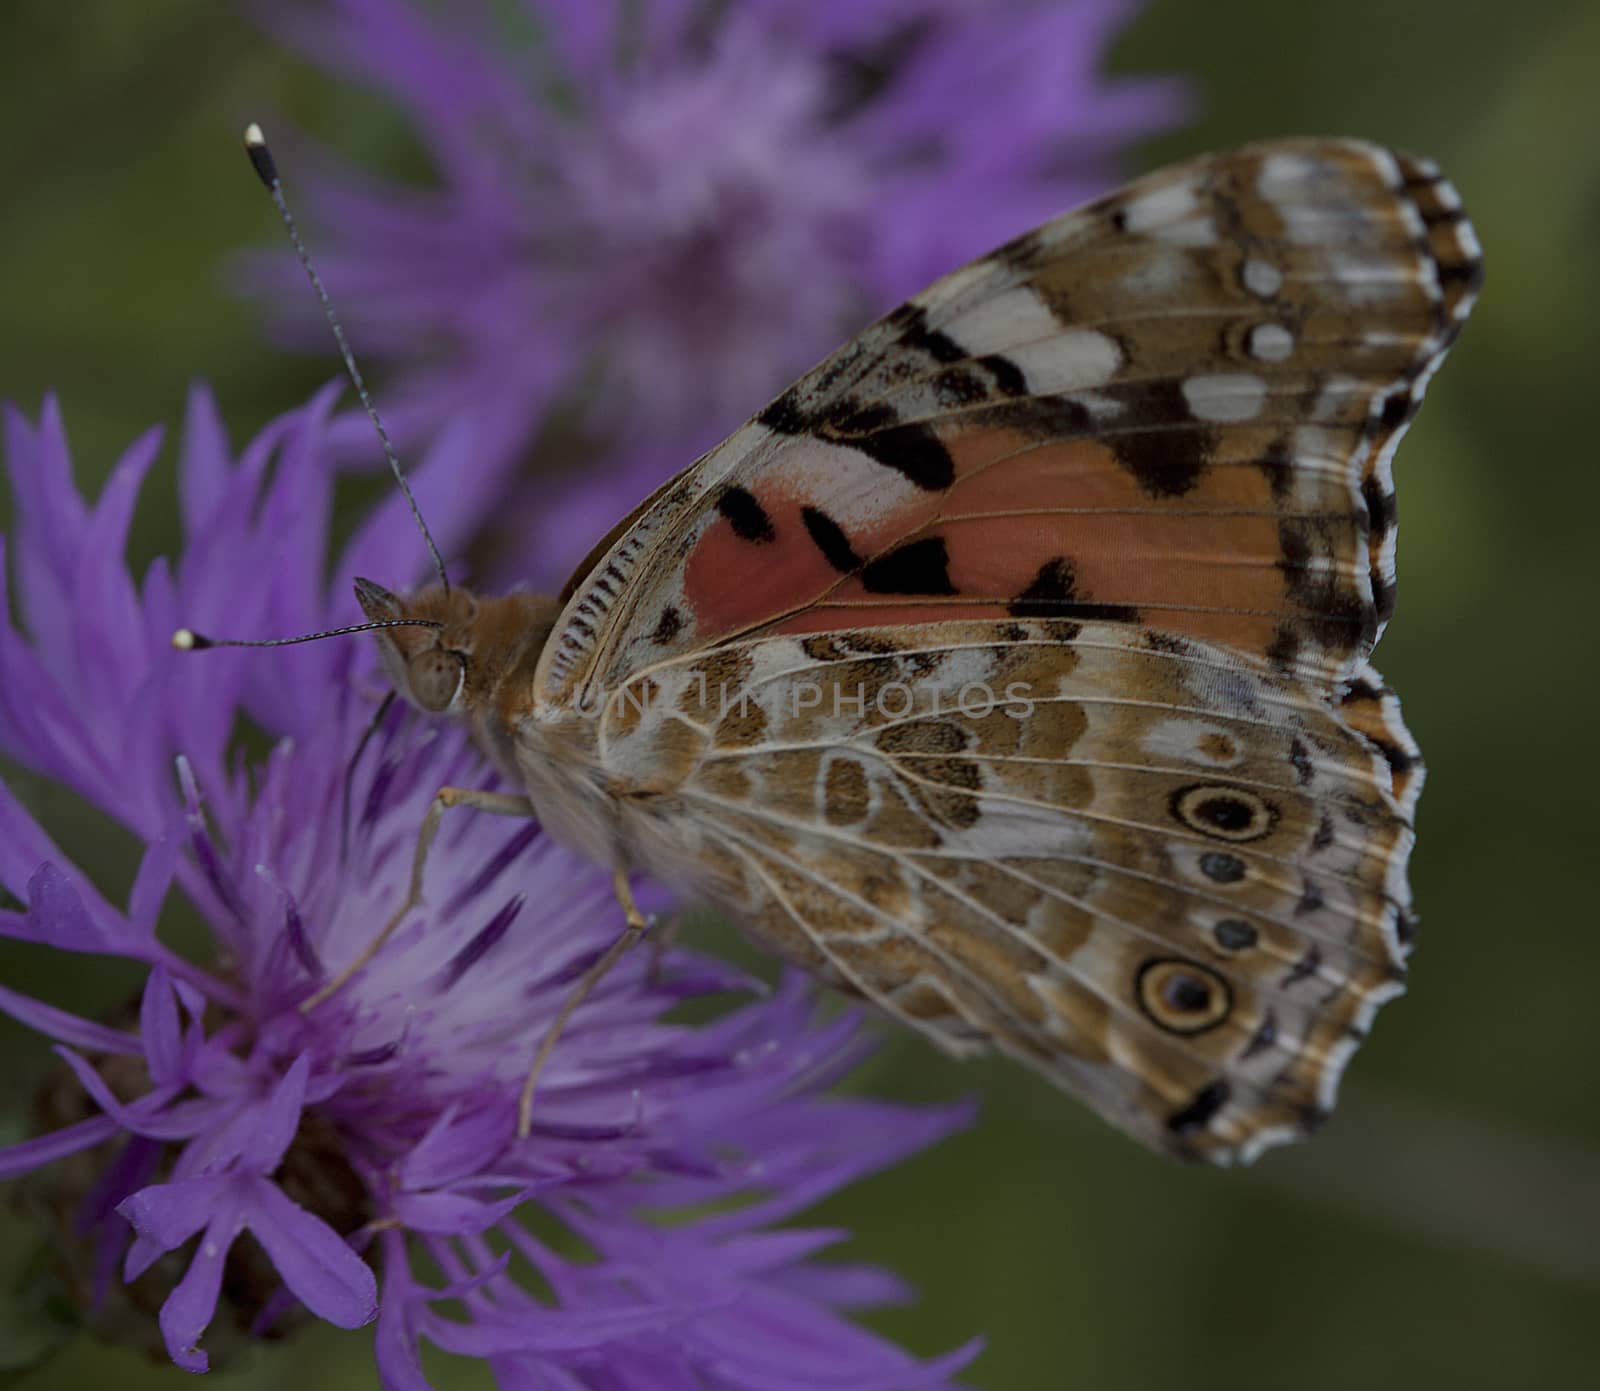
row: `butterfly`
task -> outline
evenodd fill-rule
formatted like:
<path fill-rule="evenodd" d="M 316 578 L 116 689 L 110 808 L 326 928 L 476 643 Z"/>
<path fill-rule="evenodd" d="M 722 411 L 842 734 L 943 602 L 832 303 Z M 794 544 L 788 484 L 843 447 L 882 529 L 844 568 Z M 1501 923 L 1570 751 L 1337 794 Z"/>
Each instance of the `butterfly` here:
<path fill-rule="evenodd" d="M 419 710 L 457 716 L 521 794 L 443 790 L 428 817 L 403 915 L 419 900 L 427 843 L 448 805 L 535 816 L 558 838 L 612 868 L 628 926 L 588 983 L 645 931 L 626 874 L 647 870 L 727 914 L 761 945 L 882 1009 L 957 1056 L 994 1048 L 1024 1061 L 1149 1147 L 1224 1163 L 1309 1134 L 1330 1112 L 1341 1072 L 1380 1004 L 1401 991 L 1414 931 L 1406 873 L 1423 765 L 1370 654 L 1396 604 L 1393 452 L 1480 288 L 1480 249 L 1455 192 L 1433 164 L 1355 141 L 1285 140 L 1204 157 L 1145 177 L 967 264 L 869 327 L 642 504 L 598 544 L 559 597 L 479 595 L 445 584 L 403 596 L 357 582 L 395 688 Z"/>

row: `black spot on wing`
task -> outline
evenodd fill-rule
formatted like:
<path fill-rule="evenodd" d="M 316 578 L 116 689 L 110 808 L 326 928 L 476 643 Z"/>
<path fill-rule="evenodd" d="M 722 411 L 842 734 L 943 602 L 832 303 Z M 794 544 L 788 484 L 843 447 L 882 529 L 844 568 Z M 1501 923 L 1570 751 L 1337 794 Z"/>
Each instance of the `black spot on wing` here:
<path fill-rule="evenodd" d="M 1393 740 L 1368 733 L 1363 736 L 1367 742 L 1376 748 L 1389 767 L 1393 776 L 1397 780 L 1415 769 L 1419 762 L 1418 758 Z"/>
<path fill-rule="evenodd" d="M 756 422 L 778 434 L 792 436 L 804 433 L 810 428 L 810 414 L 801 407 L 795 390 L 791 388 L 773 401 L 756 416 Z"/>
<path fill-rule="evenodd" d="M 1012 617 L 1071 617 L 1088 621 L 1136 622 L 1139 617 L 1138 610 L 1132 605 L 1091 602 L 1078 596 L 1074 565 L 1065 557 L 1055 557 L 1044 563 L 1027 586 L 1007 606 Z"/>
<path fill-rule="evenodd" d="M 1330 558 L 1338 553 L 1338 540 L 1329 538 L 1321 521 L 1303 519 L 1285 519 L 1279 522 L 1280 570 L 1286 579 L 1289 595 L 1303 606 L 1305 611 L 1295 619 L 1295 626 L 1316 641 L 1323 651 L 1336 654 L 1370 650 L 1377 637 L 1378 616 L 1373 606 L 1357 593 Z"/>
<path fill-rule="evenodd" d="M 944 538 L 935 536 L 909 542 L 868 563 L 861 571 L 861 581 L 868 592 L 882 594 L 929 595 L 953 595 L 957 592 L 950 581 L 948 573 L 948 554 Z"/>
<path fill-rule="evenodd" d="M 1322 954 L 1320 948 L 1316 943 L 1312 943 L 1302 957 L 1296 961 L 1282 981 L 1283 988 L 1291 987 L 1303 980 L 1316 976 L 1322 964 Z"/>
<path fill-rule="evenodd" d="M 1374 581 L 1374 607 L 1379 622 L 1386 623 L 1392 619 L 1396 610 L 1397 600 L 1397 585 L 1392 581 Z"/>
<path fill-rule="evenodd" d="M 1301 641 L 1300 636 L 1292 624 L 1281 624 L 1277 627 L 1274 637 L 1265 650 L 1266 658 L 1281 668 L 1288 668 L 1293 666 L 1298 658 Z"/>
<path fill-rule="evenodd" d="M 895 408 L 884 402 L 862 402 L 847 398 L 831 407 L 816 424 L 820 435 L 858 450 L 876 462 L 894 469 L 924 491 L 945 490 L 954 482 L 954 462 L 933 428 L 926 423 L 901 424 Z"/>
<path fill-rule="evenodd" d="M 1267 1010 L 1257 1031 L 1240 1055 L 1241 1059 L 1246 1059 L 1256 1055 L 1270 1048 L 1276 1043 L 1278 1035 L 1278 1027 L 1275 1014 L 1271 1009 Z"/>
<path fill-rule="evenodd" d="M 875 461 L 900 473 L 917 487 L 926 491 L 940 491 L 950 487 L 955 477 L 954 461 L 932 427 L 924 423 L 885 429 L 850 442 Z"/>
<path fill-rule="evenodd" d="M 898 424 L 900 417 L 893 407 L 885 402 L 862 402 L 849 397 L 834 404 L 820 419 L 820 428 L 833 437 L 847 437 L 849 443 L 856 443 L 855 437 L 890 428 Z"/>
<path fill-rule="evenodd" d="M 1232 884 L 1242 881 L 1247 873 L 1247 866 L 1238 856 L 1220 852 L 1208 852 L 1200 857 L 1199 864 L 1201 872 L 1213 882 L 1220 884 Z"/>
<path fill-rule="evenodd" d="M 997 389 L 1003 394 L 1010 397 L 1026 397 L 1030 391 L 1024 373 L 1012 360 L 1000 354 L 990 354 L 977 359 L 977 364 L 990 374 Z"/>
<path fill-rule="evenodd" d="M 1369 475 L 1362 483 L 1362 496 L 1368 512 L 1371 533 L 1374 538 L 1380 538 L 1396 525 L 1397 519 L 1396 499 L 1394 493 L 1386 493 L 1376 475 Z"/>
<path fill-rule="evenodd" d="M 1436 270 L 1443 289 L 1477 293 L 1483 286 L 1485 275 L 1483 261 L 1476 259 L 1450 262 L 1436 261 Z"/>
<path fill-rule="evenodd" d="M 1175 1135 L 1190 1135 L 1203 1130 L 1227 1103 L 1231 1095 L 1231 1088 L 1226 1080 L 1219 1079 L 1200 1089 L 1187 1104 L 1169 1116 L 1166 1127 Z"/>
<path fill-rule="evenodd" d="M 948 408 L 961 409 L 986 403 L 993 397 L 993 386 L 978 373 L 965 366 L 945 368 L 929 380 L 940 405 Z"/>
<path fill-rule="evenodd" d="M 825 511 L 807 505 L 801 511 L 802 520 L 810 538 L 832 567 L 841 573 L 850 573 L 863 564 L 843 530 Z"/>
<path fill-rule="evenodd" d="M 723 490 L 716 502 L 717 511 L 729 521 L 736 537 L 753 543 L 769 543 L 775 539 L 775 531 L 770 517 L 754 495 L 742 487 L 732 485 Z"/>
<path fill-rule="evenodd" d="M 1162 379 L 1140 383 L 1108 383 L 1099 393 L 1117 401 L 1121 408 L 1115 419 L 1117 427 L 1109 439 L 1117 461 L 1129 472 L 1143 491 L 1154 497 L 1181 497 L 1193 489 L 1204 472 L 1214 446 L 1215 431 L 1195 421 L 1178 380 Z"/>
<path fill-rule="evenodd" d="M 1387 396 L 1376 417 L 1377 433 L 1389 433 L 1409 423 L 1420 410 L 1421 401 L 1409 389 L 1398 389 Z"/>
<path fill-rule="evenodd" d="M 929 328 L 925 307 L 908 301 L 888 316 L 888 325 L 898 333 L 901 344 L 907 348 L 924 354 L 938 362 L 946 364 L 963 361 L 970 355 L 956 341 L 942 331 Z"/>
<path fill-rule="evenodd" d="M 1258 940 L 1258 931 L 1254 925 L 1243 919 L 1223 919 L 1215 923 L 1212 930 L 1218 945 L 1229 951 L 1241 951 L 1254 947 Z"/>

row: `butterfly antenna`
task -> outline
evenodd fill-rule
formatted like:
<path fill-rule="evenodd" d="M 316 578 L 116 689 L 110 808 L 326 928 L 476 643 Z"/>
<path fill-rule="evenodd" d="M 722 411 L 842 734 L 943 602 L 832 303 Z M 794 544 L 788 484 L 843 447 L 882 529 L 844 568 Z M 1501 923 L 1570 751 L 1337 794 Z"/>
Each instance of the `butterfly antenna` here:
<path fill-rule="evenodd" d="M 306 634 L 274 639 L 252 640 L 211 638 L 188 628 L 180 628 L 173 633 L 170 640 L 173 647 L 181 651 L 191 651 L 222 647 L 264 648 L 292 645 L 338 636 L 401 626 L 418 626 L 440 629 L 445 625 L 437 620 L 419 619 L 396 619 L 375 621 Z"/>
<path fill-rule="evenodd" d="M 284 194 L 275 161 L 259 124 L 252 122 L 247 126 L 244 136 L 245 149 L 255 172 L 273 200 L 298 258 L 308 278 L 335 339 L 346 371 L 379 438 L 385 457 L 422 536 L 443 590 L 448 594 L 450 586 L 442 557 L 425 523 L 391 441 L 378 413 L 326 290 L 303 242 Z"/>

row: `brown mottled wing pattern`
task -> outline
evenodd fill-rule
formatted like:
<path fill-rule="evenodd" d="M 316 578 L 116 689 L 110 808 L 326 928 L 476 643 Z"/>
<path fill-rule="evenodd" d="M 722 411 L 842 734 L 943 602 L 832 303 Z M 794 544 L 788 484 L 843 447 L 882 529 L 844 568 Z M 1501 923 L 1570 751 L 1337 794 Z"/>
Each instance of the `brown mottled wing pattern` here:
<path fill-rule="evenodd" d="M 1033 1062 L 1149 1144 L 1217 1159 L 1245 1156 L 1306 1131 L 1330 1106 L 1340 1070 L 1377 1004 L 1397 989 L 1409 920 L 1405 868 L 1421 768 L 1396 704 L 1367 659 L 1394 605 L 1393 449 L 1468 311 L 1482 274 L 1475 239 L 1454 192 L 1431 165 L 1354 141 L 1285 141 L 1213 156 L 1152 175 L 949 276 L 864 332 L 657 495 L 576 580 L 536 676 L 536 717 L 554 731 L 582 707 L 607 712 L 565 740 L 632 858 L 699 884 L 767 942 L 952 1045 L 994 1043 Z M 932 683 L 966 675 L 1002 695 L 1017 671 L 1049 693 L 1023 717 L 928 710 Z M 914 706 L 898 719 L 856 699 L 860 685 L 905 688 Z M 760 693 L 757 713 L 708 707 L 743 690 Z"/>
<path fill-rule="evenodd" d="M 1201 642 L 1112 624 L 1025 620 L 765 638 L 655 665 L 617 693 L 600 725 L 602 761 L 624 780 L 671 779 L 659 816 L 679 856 L 700 866 L 700 887 L 772 949 L 876 1003 L 956 1051 L 996 1044 L 1085 1098 L 1114 1123 L 1159 1149 L 1225 1161 L 1310 1131 L 1332 1105 L 1339 1073 L 1380 1002 L 1399 991 L 1408 926 L 1404 863 L 1413 837 L 1388 760 L 1327 699 L 1268 663 Z"/>

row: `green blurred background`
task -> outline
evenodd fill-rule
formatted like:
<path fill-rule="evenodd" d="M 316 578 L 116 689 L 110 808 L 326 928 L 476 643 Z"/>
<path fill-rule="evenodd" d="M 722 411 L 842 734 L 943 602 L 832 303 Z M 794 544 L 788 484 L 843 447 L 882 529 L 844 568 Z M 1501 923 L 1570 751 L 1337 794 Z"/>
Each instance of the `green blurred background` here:
<path fill-rule="evenodd" d="M 1339 1116 L 1317 1141 L 1240 1172 L 1189 1171 L 1146 1156 L 1033 1078 L 1002 1064 L 959 1067 L 894 1034 L 865 1079 L 880 1094 L 924 1099 L 979 1093 L 983 1118 L 973 1130 L 822 1207 L 814 1219 L 857 1231 L 851 1254 L 901 1269 L 921 1287 L 919 1304 L 878 1317 L 881 1329 L 927 1353 L 984 1330 L 991 1346 L 967 1379 L 992 1391 L 1056 1388 L 1560 1388 L 1598 1385 L 1600 1265 L 1600 918 L 1596 912 L 1596 658 L 1589 626 L 1600 537 L 1600 470 L 1593 413 L 1600 344 L 1600 6 L 1559 0 L 1347 0 L 1335 6 L 1260 0 L 1159 0 L 1133 25 L 1114 53 L 1118 70 L 1189 73 L 1203 100 L 1196 122 L 1137 153 L 1141 165 L 1275 133 L 1359 134 L 1437 157 L 1460 188 L 1487 250 L 1487 292 L 1398 459 L 1403 527 L 1401 611 L 1379 654 L 1431 765 L 1413 879 L 1424 922 L 1410 997 L 1389 1008 L 1349 1075 Z M 47 387 L 62 391 L 82 485 L 93 490 L 120 448 L 153 421 L 177 422 L 189 377 L 210 377 L 240 438 L 332 374 L 332 359 L 291 359 L 264 348 L 253 313 L 221 288 L 219 258 L 242 243 L 273 243 L 270 217 L 239 156 L 237 133 L 246 118 L 283 112 L 359 155 L 395 149 L 393 114 L 291 61 L 216 0 L 9 0 L 0 11 L 0 323 L 0 393 L 31 412 Z M 252 1357 L 220 1379 L 253 1388 L 375 1385 L 366 1335 L 325 1333 Z M 184 1373 L 81 1340 L 20 1383 L 31 1391 L 101 1383 L 177 1387 Z M 4 977 L 88 1013 L 121 1003 L 127 979 L 12 951 L 0 956 Z M 17 780 L 55 832 L 117 883 L 132 852 L 34 780 Z M 0 1136 L 14 1137 L 46 1053 L 10 1026 L 0 1032 Z M 170 475 L 148 486 L 137 520 L 136 563 L 177 541 Z M 479 1370 L 448 1363 L 440 1387 L 485 1385 Z"/>

